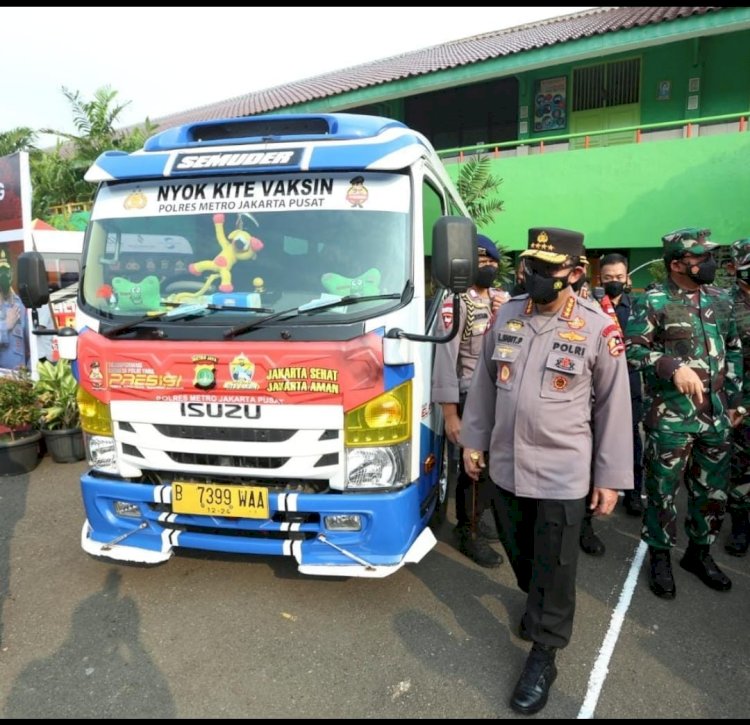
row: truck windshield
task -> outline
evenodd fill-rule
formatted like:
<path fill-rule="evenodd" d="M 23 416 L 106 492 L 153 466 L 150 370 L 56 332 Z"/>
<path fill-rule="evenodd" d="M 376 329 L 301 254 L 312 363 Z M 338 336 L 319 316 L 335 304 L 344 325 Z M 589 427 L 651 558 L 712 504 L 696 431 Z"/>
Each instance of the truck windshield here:
<path fill-rule="evenodd" d="M 411 275 L 410 228 L 410 180 L 403 174 L 368 173 L 363 177 L 345 173 L 311 174 L 163 179 L 137 183 L 113 183 L 101 188 L 94 204 L 86 248 L 82 298 L 87 312 L 122 324 L 127 318 L 159 314 L 180 305 L 208 304 L 214 308 L 210 316 L 164 315 L 171 323 L 189 325 L 226 324 L 228 316 L 260 314 L 319 303 L 323 309 L 310 319 L 328 319 L 377 313 L 396 305 Z M 358 305 L 323 307 L 325 302 L 352 295 L 372 298 Z"/>

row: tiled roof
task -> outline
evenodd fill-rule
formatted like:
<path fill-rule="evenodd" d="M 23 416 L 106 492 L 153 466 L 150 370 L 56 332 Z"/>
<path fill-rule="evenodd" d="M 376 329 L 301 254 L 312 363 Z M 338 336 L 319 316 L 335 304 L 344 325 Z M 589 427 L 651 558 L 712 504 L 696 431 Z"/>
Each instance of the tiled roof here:
<path fill-rule="evenodd" d="M 491 59 L 598 35 L 666 22 L 725 9 L 721 7 L 605 7 L 473 36 L 284 84 L 152 120 L 161 129 L 190 122 L 259 114 L 352 91 L 448 69 L 469 65 Z"/>

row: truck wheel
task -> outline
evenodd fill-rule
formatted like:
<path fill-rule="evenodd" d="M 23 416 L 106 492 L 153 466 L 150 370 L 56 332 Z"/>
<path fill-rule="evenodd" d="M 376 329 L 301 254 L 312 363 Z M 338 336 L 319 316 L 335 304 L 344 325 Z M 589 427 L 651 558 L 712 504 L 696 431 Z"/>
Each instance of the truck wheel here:
<path fill-rule="evenodd" d="M 431 528 L 436 529 L 440 528 L 447 519 L 447 515 L 449 492 L 454 476 L 450 474 L 452 470 L 450 464 L 447 441 L 443 442 L 440 469 L 438 478 L 437 495 L 437 499 L 434 511 L 429 522 Z"/>

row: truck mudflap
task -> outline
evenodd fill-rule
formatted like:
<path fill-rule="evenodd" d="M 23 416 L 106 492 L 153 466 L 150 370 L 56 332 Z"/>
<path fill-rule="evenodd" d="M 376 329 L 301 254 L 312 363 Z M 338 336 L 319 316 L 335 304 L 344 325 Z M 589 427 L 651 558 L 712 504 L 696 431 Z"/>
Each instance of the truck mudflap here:
<path fill-rule="evenodd" d="M 87 473 L 80 478 L 87 517 L 81 533 L 81 548 L 93 556 L 116 561 L 155 565 L 166 562 L 178 548 L 234 553 L 294 557 L 300 573 L 309 575 L 380 578 L 388 576 L 407 564 L 419 562 L 438 542 L 426 524 L 426 514 L 419 498 L 419 486 L 413 485 L 395 492 L 348 494 L 324 493 L 268 493 L 270 516 L 262 519 L 178 514 L 171 511 L 171 488 L 169 484 L 157 486 L 98 478 Z M 361 530 L 331 531 L 326 526 L 327 517 L 357 515 L 361 522 Z"/>

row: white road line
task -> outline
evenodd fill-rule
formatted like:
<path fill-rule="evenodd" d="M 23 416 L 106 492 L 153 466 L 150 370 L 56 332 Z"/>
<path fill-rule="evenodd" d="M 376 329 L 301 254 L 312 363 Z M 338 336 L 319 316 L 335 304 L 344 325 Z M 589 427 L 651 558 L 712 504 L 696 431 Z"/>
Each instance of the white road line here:
<path fill-rule="evenodd" d="M 586 696 L 576 719 L 592 719 L 604 683 L 609 670 L 608 666 L 616 644 L 627 611 L 629 607 L 643 561 L 648 547 L 642 540 L 636 550 L 617 605 L 613 611 L 609 628 L 606 634 L 590 676 Z"/>

